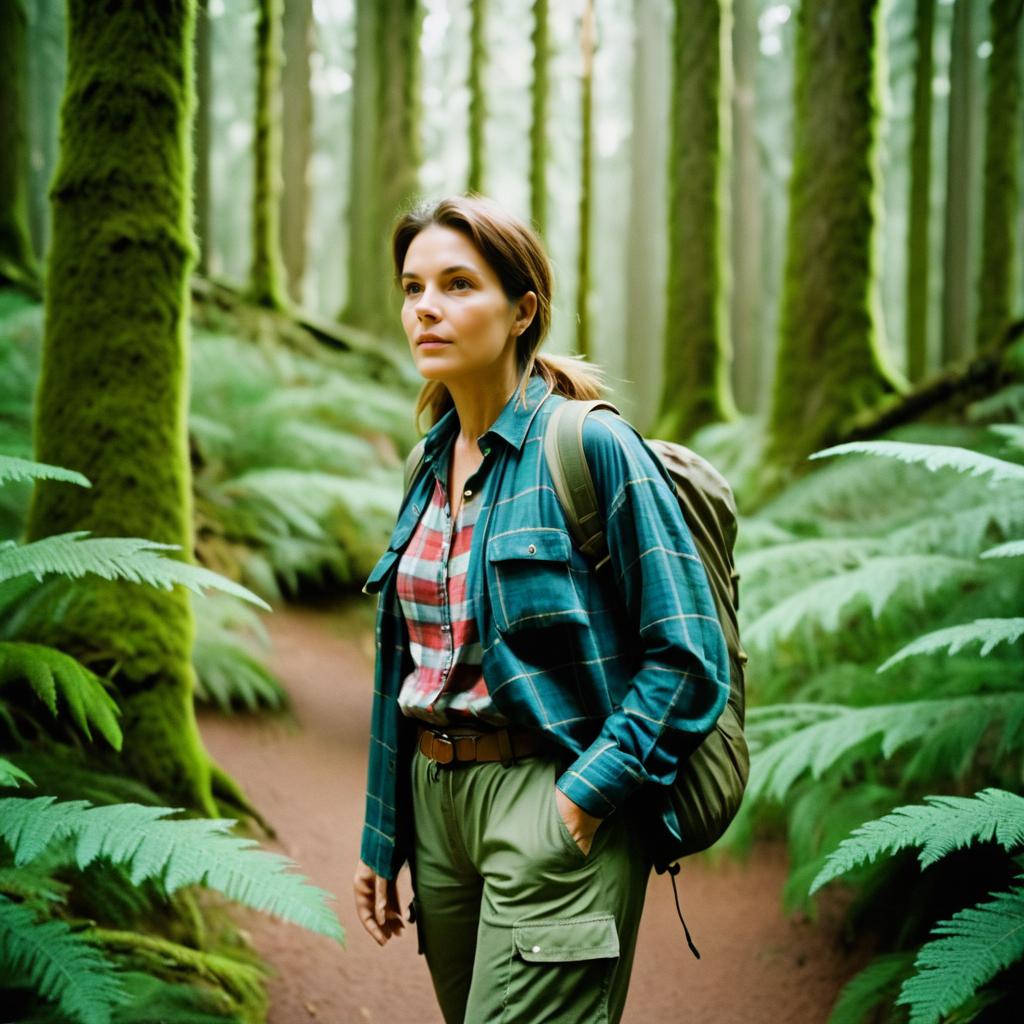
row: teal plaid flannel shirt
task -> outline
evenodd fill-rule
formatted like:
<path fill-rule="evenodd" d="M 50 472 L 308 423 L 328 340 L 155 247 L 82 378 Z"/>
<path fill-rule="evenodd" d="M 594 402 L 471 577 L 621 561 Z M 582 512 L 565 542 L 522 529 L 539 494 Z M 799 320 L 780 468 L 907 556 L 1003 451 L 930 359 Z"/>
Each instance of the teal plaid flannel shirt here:
<path fill-rule="evenodd" d="M 662 868 L 668 860 L 658 855 L 678 839 L 679 825 L 664 795 L 682 761 L 711 730 L 729 698 L 729 666 L 726 646 L 707 579 L 666 472 L 632 426 L 609 411 L 595 411 L 585 421 L 584 442 L 607 534 L 611 565 L 596 569 L 573 543 L 546 466 L 542 444 L 546 421 L 563 397 L 549 393 L 543 378 L 534 376 L 527 386 L 525 406 L 517 390 L 478 444 L 491 464 L 483 476 L 482 505 L 472 541 L 467 586 L 483 649 L 482 671 L 493 701 L 516 725 L 540 729 L 565 750 L 569 763 L 556 786 L 594 817 L 606 817 L 629 802 L 630 813 L 639 813 L 654 865 Z M 452 409 L 427 433 L 423 464 L 404 499 L 389 545 L 366 581 L 363 592 L 378 595 L 375 672 L 367 794 L 360 858 L 382 877 L 394 878 L 409 855 L 412 813 L 409 771 L 415 740 L 415 721 L 402 714 L 396 701 L 403 680 L 413 667 L 395 583 L 397 562 L 429 499 L 434 478 L 430 463 L 447 457 L 459 423 Z"/>

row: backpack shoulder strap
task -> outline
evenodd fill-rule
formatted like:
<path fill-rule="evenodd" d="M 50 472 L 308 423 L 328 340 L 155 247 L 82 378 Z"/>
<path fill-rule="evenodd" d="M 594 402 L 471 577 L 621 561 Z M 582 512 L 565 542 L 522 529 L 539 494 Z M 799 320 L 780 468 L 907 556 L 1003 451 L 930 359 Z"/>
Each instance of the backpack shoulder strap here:
<path fill-rule="evenodd" d="M 425 445 L 425 438 L 421 438 L 412 449 L 406 458 L 404 470 L 404 492 L 407 492 L 412 481 L 415 477 L 422 463 Z"/>
<path fill-rule="evenodd" d="M 586 416 L 595 409 L 606 408 L 618 414 L 618 408 L 603 400 L 567 400 L 559 404 L 546 425 L 544 440 L 545 459 L 558 497 L 566 516 L 569 529 L 581 551 L 595 562 L 598 569 L 609 558 L 608 549 L 590 468 L 587 462 L 583 442 L 583 427 Z"/>

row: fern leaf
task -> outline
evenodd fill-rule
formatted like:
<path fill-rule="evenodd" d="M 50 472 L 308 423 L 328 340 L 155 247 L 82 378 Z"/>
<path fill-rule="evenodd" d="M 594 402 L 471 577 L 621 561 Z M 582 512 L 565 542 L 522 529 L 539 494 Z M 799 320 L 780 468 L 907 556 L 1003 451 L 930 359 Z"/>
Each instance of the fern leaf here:
<path fill-rule="evenodd" d="M 899 982 L 912 970 L 915 952 L 900 952 L 877 957 L 847 983 L 841 991 L 826 1024 L 862 1024 L 870 1013 L 886 1003 L 890 1003 L 897 994 Z"/>
<path fill-rule="evenodd" d="M 69 1020 L 83 1024 L 110 1024 L 112 1011 L 124 998 L 113 964 L 98 950 L 71 930 L 67 924 L 58 920 L 37 921 L 31 909 L 0 896 L 0 961 L 8 971 L 23 974 L 43 997 L 56 1003 Z"/>
<path fill-rule="evenodd" d="M 981 553 L 981 558 L 1010 557 L 1019 557 L 1024 556 L 1024 540 L 1013 540 L 989 549 Z"/>
<path fill-rule="evenodd" d="M 989 424 L 989 430 L 1004 438 L 1010 447 L 1020 451 L 1024 451 L 1024 425 L 1013 423 Z"/>
<path fill-rule="evenodd" d="M 231 713 L 233 703 L 240 703 L 251 712 L 262 707 L 278 710 L 287 704 L 287 694 L 279 681 L 267 668 L 236 641 L 197 638 L 193 651 L 193 658 L 198 684 L 196 694 L 199 699 L 214 703 L 225 713 Z"/>
<path fill-rule="evenodd" d="M 931 932 L 938 937 L 922 946 L 914 963 L 918 971 L 904 982 L 897 1003 L 910 1006 L 910 1024 L 936 1024 L 951 1010 L 959 1006 L 1000 971 L 1024 957 L 1024 885 L 1017 885 L 1011 889 L 995 895 L 995 899 L 958 911 L 951 919 L 939 923 Z"/>
<path fill-rule="evenodd" d="M 856 829 L 828 858 L 826 864 L 811 885 L 811 893 L 862 863 L 869 862 L 884 853 L 893 853 L 909 847 L 922 847 L 918 858 L 922 868 L 928 867 L 955 849 L 977 842 L 995 841 L 1009 851 L 1024 841 L 1024 799 L 1006 791 L 989 788 L 970 798 L 951 796 L 927 796 L 927 806 L 907 805 Z"/>
<path fill-rule="evenodd" d="M 229 898 L 343 942 L 343 932 L 335 914 L 327 905 L 330 894 L 308 883 L 302 876 L 284 871 L 294 863 L 286 857 L 258 849 L 254 840 L 229 834 L 234 821 L 205 819 L 163 820 L 176 809 L 128 804 L 91 807 L 84 801 L 54 802 L 52 797 L 27 798 L 0 798 L 0 835 L 12 849 L 16 864 L 25 864 L 43 852 L 50 843 L 65 837 L 74 837 L 76 862 L 81 869 L 99 856 L 129 866 L 135 885 L 147 878 L 159 880 L 169 894 L 186 885 L 199 884 L 218 890 Z"/>
<path fill-rule="evenodd" d="M 157 551 L 176 550 L 179 546 L 135 538 L 88 538 L 88 530 L 47 537 L 26 545 L 0 545 L 0 582 L 30 574 L 40 581 L 44 574 L 57 573 L 75 578 L 91 573 L 110 579 L 119 578 L 169 589 L 178 583 L 197 593 L 205 587 L 223 591 L 270 610 L 263 600 L 242 586 L 202 567 L 158 555 Z"/>
<path fill-rule="evenodd" d="M 935 631 L 919 637 L 896 652 L 878 667 L 877 672 L 884 672 L 892 666 L 914 655 L 930 653 L 944 649 L 952 656 L 968 645 L 977 642 L 982 643 L 980 654 L 984 656 L 1000 643 L 1015 643 L 1024 633 L 1024 618 L 990 618 L 981 619 Z"/>
<path fill-rule="evenodd" d="M 139 971 L 125 971 L 120 976 L 125 990 L 127 1002 L 116 1011 L 112 1024 L 152 1024 L 155 1020 L 162 1024 L 240 1024 L 240 1018 L 232 1012 L 234 1003 L 226 994 L 215 989 L 204 990 L 188 984 L 170 982 Z"/>
<path fill-rule="evenodd" d="M 854 601 L 867 602 L 876 620 L 881 616 L 888 602 L 897 594 L 914 604 L 922 605 L 930 594 L 956 581 L 968 581 L 979 577 L 984 573 L 977 563 L 943 556 L 914 554 L 873 558 L 858 568 L 817 581 L 780 601 L 744 628 L 744 642 L 749 647 L 766 648 L 790 635 L 801 622 L 816 623 L 829 632 L 838 630 L 843 610 Z"/>
<path fill-rule="evenodd" d="M 967 449 L 961 447 L 881 440 L 849 442 L 830 447 L 811 454 L 809 459 L 817 459 L 848 453 L 858 453 L 894 458 L 908 464 L 921 464 L 931 471 L 946 468 L 974 477 L 991 476 L 991 482 L 1013 481 L 1024 483 L 1024 466 Z"/>
<path fill-rule="evenodd" d="M 20 782 L 26 782 L 31 785 L 34 784 L 32 778 L 25 772 L 16 765 L 5 759 L 0 756 L 0 786 L 17 788 Z"/>
<path fill-rule="evenodd" d="M 18 480 L 23 481 L 45 479 L 74 483 L 84 487 L 92 487 L 90 482 L 83 474 L 68 469 L 8 455 L 0 454 L 0 485 L 9 480 Z"/>
<path fill-rule="evenodd" d="M 115 701 L 105 690 L 101 680 L 71 656 L 48 646 L 23 642 L 0 642 L 0 685 L 21 678 L 26 679 L 34 692 L 55 716 L 58 712 L 58 691 L 75 724 L 88 738 L 92 739 L 91 726 L 95 726 L 104 739 L 116 750 L 121 750 L 122 736 L 117 720 L 120 711 Z"/>

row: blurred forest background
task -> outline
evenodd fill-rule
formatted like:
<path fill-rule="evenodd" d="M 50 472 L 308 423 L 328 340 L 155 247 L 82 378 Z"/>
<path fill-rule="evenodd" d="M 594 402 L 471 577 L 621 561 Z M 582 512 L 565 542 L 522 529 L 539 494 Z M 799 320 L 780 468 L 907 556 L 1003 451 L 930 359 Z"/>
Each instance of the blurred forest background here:
<path fill-rule="evenodd" d="M 401 463 L 418 436 L 411 416 L 418 382 L 406 352 L 388 254 L 389 225 L 409 202 L 479 190 L 537 226 L 551 252 L 557 282 L 550 351 L 578 354 L 608 367 L 613 400 L 646 434 L 687 443 L 723 471 L 738 495 L 742 635 L 749 654 L 747 731 L 754 755 L 749 796 L 722 847 L 740 855 L 766 837 L 784 835 L 791 860 L 784 905 L 814 915 L 818 889 L 843 875 L 847 936 L 870 935 L 877 955 L 839 994 L 830 1021 L 1008 1021 L 1024 989 L 1024 275 L 1023 0 L 177 0 L 167 3 L 0 0 L 0 842 L 0 975 L 6 1016 L 25 1021 L 265 1020 L 265 968 L 211 891 L 341 940 L 342 930 L 325 894 L 230 826 L 234 818 L 271 830 L 244 788 L 203 750 L 193 702 L 230 714 L 282 714 L 290 698 L 268 665 L 263 609 L 357 593 L 388 537 L 401 496 Z"/>

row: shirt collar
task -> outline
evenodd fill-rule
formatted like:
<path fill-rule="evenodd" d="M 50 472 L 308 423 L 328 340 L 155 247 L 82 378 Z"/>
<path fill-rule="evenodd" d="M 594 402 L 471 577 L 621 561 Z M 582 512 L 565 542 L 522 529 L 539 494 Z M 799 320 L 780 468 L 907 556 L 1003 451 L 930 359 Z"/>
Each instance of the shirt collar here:
<path fill-rule="evenodd" d="M 543 399 L 549 392 L 549 387 L 543 378 L 535 374 L 530 379 L 526 388 L 526 402 L 519 399 L 520 386 L 518 382 L 515 390 L 493 424 L 479 439 L 481 449 L 488 448 L 489 442 L 495 437 L 500 437 L 513 448 L 521 450 L 531 423 Z M 429 431 L 424 440 L 424 461 L 435 461 L 458 430 L 459 424 L 457 410 L 453 407 L 447 411 Z"/>

